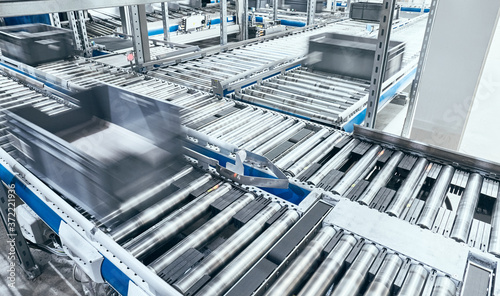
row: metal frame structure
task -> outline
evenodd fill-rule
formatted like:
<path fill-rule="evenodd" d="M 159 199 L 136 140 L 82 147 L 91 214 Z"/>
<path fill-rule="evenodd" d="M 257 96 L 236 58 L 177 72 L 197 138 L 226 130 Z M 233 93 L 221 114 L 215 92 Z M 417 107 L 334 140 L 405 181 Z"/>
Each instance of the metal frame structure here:
<path fill-rule="evenodd" d="M 144 5 L 135 5 L 130 7 L 130 16 L 133 41 L 135 52 L 135 60 L 136 66 L 139 70 L 143 65 L 151 60 L 149 41 L 147 30 L 146 10 Z"/>
<path fill-rule="evenodd" d="M 370 85 L 367 110 L 365 120 L 365 127 L 374 128 L 378 109 L 379 101 L 382 91 L 382 86 L 384 79 L 387 62 L 388 53 L 392 28 L 392 24 L 394 13 L 394 9 L 396 2 L 395 0 L 385 0 L 382 5 L 383 5 L 380 23 L 376 50 L 375 53 L 374 65 Z"/>

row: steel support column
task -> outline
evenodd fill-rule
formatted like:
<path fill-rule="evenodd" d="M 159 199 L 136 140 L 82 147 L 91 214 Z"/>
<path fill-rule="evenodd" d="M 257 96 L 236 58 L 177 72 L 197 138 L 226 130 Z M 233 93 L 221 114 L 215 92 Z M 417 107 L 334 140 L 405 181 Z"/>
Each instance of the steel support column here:
<path fill-rule="evenodd" d="M 279 0 L 274 0 L 273 3 L 273 20 L 276 21 L 278 20 L 278 4 Z"/>
<path fill-rule="evenodd" d="M 374 128 L 378 109 L 379 100 L 382 90 L 389 46 L 392 27 L 392 22 L 394 14 L 394 8 L 396 4 L 396 0 L 384 0 L 381 15 L 378 38 L 376 47 L 374 65 L 371 77 L 370 88 L 365 120 L 365 126 L 369 128 Z"/>
<path fill-rule="evenodd" d="M 421 76 L 424 62 L 426 57 L 429 40 L 430 33 L 434 22 L 435 15 L 434 10 L 436 6 L 438 0 L 433 0 L 431 6 L 431 10 L 428 17 L 426 28 L 421 50 L 415 78 L 412 83 L 412 84 L 409 96 L 408 107 L 407 114 L 404 123 L 401 136 L 405 137 L 409 137 L 414 114 L 416 107 L 416 103 L 417 91 Z"/>
<path fill-rule="evenodd" d="M 227 43 L 227 0 L 220 0 L 220 44 L 222 45 L 226 45 Z"/>
<path fill-rule="evenodd" d="M 161 6 L 162 18 L 164 41 L 170 42 L 170 31 L 168 9 L 168 3 L 162 1 Z"/>
<path fill-rule="evenodd" d="M 59 13 L 54 13 L 50 14 L 50 15 L 52 22 L 53 26 L 60 28 L 61 28 L 61 24 L 59 16 Z"/>
<path fill-rule="evenodd" d="M 87 32 L 86 28 L 85 19 L 83 11 L 79 10 L 77 13 L 81 40 L 85 57 L 92 57 L 92 48 L 89 41 Z"/>
<path fill-rule="evenodd" d="M 21 231 L 21 228 L 16 217 L 16 200 L 14 190 L 12 189 L 7 190 L 4 185 L 0 181 L 0 215 L 4 224 L 7 234 L 7 242 L 10 247 L 9 255 L 8 258 L 13 260 L 9 263 L 15 274 L 15 266 L 11 265 L 16 263 L 12 261 L 16 259 L 10 258 L 15 254 L 21 265 L 30 280 L 40 275 L 41 271 L 34 261 L 32 255 L 25 239 Z"/>
<path fill-rule="evenodd" d="M 148 34 L 147 24 L 146 13 L 145 5 L 134 5 L 130 7 L 130 16 L 134 49 L 135 53 L 135 58 L 136 66 L 139 70 L 143 64 L 150 61 L 150 52 Z"/>
<path fill-rule="evenodd" d="M 122 27 L 122 33 L 126 35 L 128 35 L 131 33 L 130 26 L 130 19 L 128 11 L 128 7 L 124 6 L 120 7 L 119 6 L 119 10 Z M 126 36 L 123 38 L 127 38 Z"/>
<path fill-rule="evenodd" d="M 74 45 L 76 50 L 81 52 L 83 50 L 79 32 L 78 29 L 77 21 L 76 19 L 73 11 L 69 11 L 71 12 L 67 12 L 67 15 L 70 27 L 73 33 L 73 37 Z"/>
<path fill-rule="evenodd" d="M 315 13 L 316 7 L 316 0 L 306 0 L 308 1 L 307 6 L 307 19 L 306 23 L 308 26 L 313 24 L 314 22 Z"/>

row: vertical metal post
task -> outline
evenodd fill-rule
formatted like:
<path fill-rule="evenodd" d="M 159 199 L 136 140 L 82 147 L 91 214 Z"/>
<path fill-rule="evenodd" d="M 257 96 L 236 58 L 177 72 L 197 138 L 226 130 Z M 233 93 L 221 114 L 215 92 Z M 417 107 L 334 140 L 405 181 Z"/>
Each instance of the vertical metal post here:
<path fill-rule="evenodd" d="M 92 57 L 92 48 L 89 41 L 87 32 L 86 28 L 85 19 L 83 12 L 81 10 L 77 12 L 80 32 L 80 36 L 82 43 L 85 58 L 86 57 Z"/>
<path fill-rule="evenodd" d="M 416 107 L 416 102 L 417 92 L 421 76 L 422 75 L 423 65 L 426 58 L 427 50 L 429 42 L 429 37 L 432 30 L 433 22 L 434 24 L 435 13 L 429 13 L 427 23 L 426 29 L 423 41 L 416 73 L 414 80 L 413 80 L 410 92 L 408 106 L 407 114 L 404 123 L 401 136 L 405 137 L 409 137 L 410 131 L 414 116 Z M 433 0 L 431 6 L 432 7 L 436 7 L 438 0 Z"/>
<path fill-rule="evenodd" d="M 29 279 L 33 279 L 42 273 L 39 268 L 35 263 L 29 248 L 23 235 L 17 219 L 15 210 L 16 206 L 15 189 L 11 184 L 9 190 L 6 189 L 2 182 L 0 182 L 0 215 L 4 224 L 7 234 L 7 242 L 9 246 L 8 261 L 10 261 L 9 267 L 9 273 L 15 273 L 15 267 L 14 256 L 16 256 Z"/>
<path fill-rule="evenodd" d="M 349 13 L 350 12 L 351 4 L 351 0 L 347 0 L 345 11 L 345 12 Z"/>
<path fill-rule="evenodd" d="M 50 14 L 53 25 L 54 26 L 56 27 L 61 28 L 61 24 L 59 16 L 59 13 L 53 13 L 51 14 Z"/>
<path fill-rule="evenodd" d="M 227 43 L 227 0 L 221 0 L 220 3 L 220 44 L 222 45 L 226 45 Z"/>
<path fill-rule="evenodd" d="M 314 19 L 316 7 L 316 0 L 308 0 L 307 7 L 307 21 L 306 23 L 308 26 L 313 24 L 314 23 Z"/>
<path fill-rule="evenodd" d="M 136 67 L 140 68 L 142 64 L 150 61 L 150 52 L 148 34 L 147 24 L 146 13 L 145 5 L 131 5 L 130 8 L 130 14 L 132 33 L 135 56 Z"/>
<path fill-rule="evenodd" d="M 242 41 L 247 39 L 248 37 L 248 12 L 247 14 L 248 8 L 248 0 L 236 0 L 236 5 L 237 17 L 239 28 L 239 40 Z"/>
<path fill-rule="evenodd" d="M 419 13 L 423 14 L 425 11 L 425 6 L 426 0 L 423 0 L 422 3 L 421 12 Z"/>
<path fill-rule="evenodd" d="M 278 19 L 278 1 L 280 0 L 274 0 L 273 3 L 273 20 L 276 22 Z"/>
<path fill-rule="evenodd" d="M 162 1 L 161 6 L 162 18 L 164 41 L 170 42 L 170 31 L 168 9 L 168 3 Z"/>
<path fill-rule="evenodd" d="M 78 27 L 77 22 L 74 15 L 73 11 L 69 11 L 71 12 L 67 12 L 68 19 L 70 27 L 70 28 L 73 32 L 73 38 L 75 45 L 75 49 L 78 51 L 82 51 L 82 46 L 79 32 L 78 31 Z"/>
<path fill-rule="evenodd" d="M 365 126 L 369 128 L 374 128 L 378 109 L 378 105 L 384 79 L 388 52 L 392 27 L 392 22 L 394 14 L 394 8 L 396 4 L 396 0 L 384 0 L 382 10 L 377 43 L 375 54 L 375 60 L 371 78 L 371 82 L 365 120 Z"/>
<path fill-rule="evenodd" d="M 124 6 L 120 7 L 119 8 L 120 18 L 122 25 L 122 30 L 123 34 L 127 35 L 130 34 L 130 28 L 129 15 L 127 12 L 128 8 Z M 127 38 L 125 35 L 125 39 Z"/>

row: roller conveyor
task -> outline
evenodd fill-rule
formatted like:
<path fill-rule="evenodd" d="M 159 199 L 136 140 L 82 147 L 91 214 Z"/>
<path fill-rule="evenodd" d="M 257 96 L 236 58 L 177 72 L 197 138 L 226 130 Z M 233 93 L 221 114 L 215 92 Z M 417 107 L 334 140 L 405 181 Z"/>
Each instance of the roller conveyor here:
<path fill-rule="evenodd" d="M 364 135 L 350 135 L 330 128 L 225 98 L 219 99 L 207 93 L 78 58 L 61 66 L 56 64 L 42 66 L 43 71 L 64 79 L 67 87 L 78 89 L 108 81 L 134 92 L 177 104 L 182 107 L 181 115 L 184 126 L 207 137 L 200 139 L 219 146 L 208 155 L 224 154 L 225 144 L 235 145 L 266 156 L 286 172 L 292 185 L 299 184 L 312 191 L 304 202 L 294 205 L 264 191 L 223 180 L 213 171 L 202 171 L 189 165 L 179 166 L 155 186 L 138 194 L 136 200 L 120 206 L 102 221 L 96 221 L 86 213 L 74 212 L 63 206 L 65 212 L 85 227 L 85 235 L 105 257 L 121 256 L 112 263 L 125 271 L 125 282 L 115 286 L 124 295 L 138 295 L 124 287 L 135 284 L 152 295 L 249 295 L 256 294 L 305 295 L 353 295 L 415 295 L 426 289 L 429 295 L 454 295 L 469 284 L 466 279 L 469 258 L 477 256 L 486 262 L 496 262 L 494 257 L 498 235 L 498 180 L 484 167 L 472 167 L 468 163 L 429 154 L 427 150 L 387 143 Z M 56 114 L 70 108 L 65 100 L 6 78 L 0 89 L 8 100 L 14 95 L 44 112 Z M 54 200 L 61 206 L 54 192 L 31 179 L 31 183 L 48 191 L 49 209 L 59 213 L 49 205 Z M 401 199 L 397 219 L 388 215 L 390 205 Z M 418 221 L 427 211 L 430 218 L 427 229 L 420 229 Z M 339 88 L 339 94 L 362 87 L 363 82 Z M 14 166 L 18 179 L 31 174 Z M 435 246 L 430 244 L 427 233 L 439 238 Z M 496 280 L 490 275 L 490 290 L 497 289 Z M 439 250 L 440 245 L 446 245 L 448 253 Z M 29 101 L 33 95 L 44 100 Z M 368 260 L 365 248 L 372 249 Z M 342 218 L 349 218 L 351 223 L 342 223 Z M 123 236 L 113 238 L 123 228 Z M 427 248 L 436 252 L 421 252 Z M 465 242 L 460 244 L 450 238 Z M 107 270 L 105 265 L 97 270 Z M 85 216 L 84 223 L 78 217 Z"/>

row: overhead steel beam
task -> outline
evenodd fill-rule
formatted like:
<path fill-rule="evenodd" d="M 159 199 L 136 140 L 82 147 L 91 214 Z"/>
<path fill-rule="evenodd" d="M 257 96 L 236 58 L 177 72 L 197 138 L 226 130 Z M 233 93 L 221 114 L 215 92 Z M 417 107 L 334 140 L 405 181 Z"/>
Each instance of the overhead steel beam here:
<path fill-rule="evenodd" d="M 371 78 L 368 101 L 365 120 L 365 126 L 369 128 L 374 128 L 380 96 L 382 92 L 382 86 L 384 81 L 384 77 L 390 41 L 390 38 L 394 13 L 394 8 L 396 4 L 396 0 L 384 0 L 381 15 L 377 45 L 375 53 L 374 65 Z"/>
<path fill-rule="evenodd" d="M 37 1 L 10 1 L 8 2 L 0 1 L 0 17 L 7 17 L 20 16 L 44 14 L 48 13 L 63 12 L 93 9 L 124 6 L 148 4 L 162 2 L 155 0 L 112 0 L 104 1 L 96 0 L 78 1 L 56 0 L 41 0 Z M 174 0 L 167 0 L 167 2 L 174 2 Z"/>

